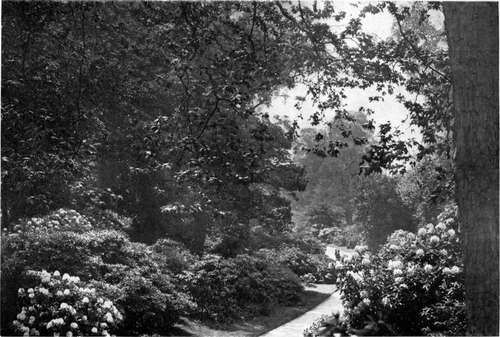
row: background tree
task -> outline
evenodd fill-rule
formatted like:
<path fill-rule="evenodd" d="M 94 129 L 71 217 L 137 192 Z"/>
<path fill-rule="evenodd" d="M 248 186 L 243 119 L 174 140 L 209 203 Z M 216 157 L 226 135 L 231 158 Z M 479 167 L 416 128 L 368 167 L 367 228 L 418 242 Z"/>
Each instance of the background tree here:
<path fill-rule="evenodd" d="M 310 128 L 301 130 L 300 136 L 295 146 L 295 154 L 294 161 L 305 167 L 307 182 L 306 190 L 297 194 L 298 200 L 293 204 L 299 213 L 310 213 L 312 223 L 321 223 L 326 226 L 339 225 L 346 226 L 352 226 L 355 222 L 357 208 L 355 203 L 355 199 L 360 182 L 359 167 L 365 148 L 362 144 L 367 143 L 370 133 L 363 129 L 360 125 L 367 123 L 367 118 L 362 112 L 350 113 L 344 112 L 343 115 L 330 122 L 326 128 Z M 331 220 L 318 222 L 317 216 L 322 215 Z"/>
<path fill-rule="evenodd" d="M 5 4 L 3 19 L 5 28 L 2 114 L 3 160 L 3 226 L 9 226 L 20 217 L 43 214 L 62 206 L 96 209 L 114 209 L 133 219 L 130 232 L 135 240 L 151 242 L 164 235 L 180 236 L 194 251 L 201 251 L 210 226 L 223 227 L 227 223 L 248 226 L 249 220 L 258 217 L 272 230 L 288 227 L 290 220 L 289 202 L 281 196 L 283 190 L 301 188 L 301 170 L 289 158 L 290 140 L 284 131 L 256 112 L 256 108 L 267 101 L 274 90 L 285 85 L 291 85 L 316 64 L 310 61 L 311 50 L 309 38 L 281 15 L 281 6 L 256 3 L 110 3 L 32 4 L 21 2 Z"/>

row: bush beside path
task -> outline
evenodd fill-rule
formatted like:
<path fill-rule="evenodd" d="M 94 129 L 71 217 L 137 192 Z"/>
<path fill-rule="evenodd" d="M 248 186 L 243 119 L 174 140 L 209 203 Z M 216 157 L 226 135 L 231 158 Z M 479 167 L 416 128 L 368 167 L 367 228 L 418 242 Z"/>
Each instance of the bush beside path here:
<path fill-rule="evenodd" d="M 303 335 L 304 330 L 321 317 L 325 315 L 330 315 L 337 312 L 341 313 L 343 310 L 340 294 L 337 290 L 336 286 L 332 284 L 318 285 L 318 291 L 324 291 L 328 290 L 331 294 L 327 299 L 312 309 L 293 320 L 281 326 L 262 335 L 262 337 L 299 337 Z M 330 258 L 335 259 L 335 250 L 338 249 L 341 255 L 350 255 L 354 254 L 354 249 L 349 249 L 345 247 L 341 247 L 330 245 L 326 249 L 325 254 Z"/>

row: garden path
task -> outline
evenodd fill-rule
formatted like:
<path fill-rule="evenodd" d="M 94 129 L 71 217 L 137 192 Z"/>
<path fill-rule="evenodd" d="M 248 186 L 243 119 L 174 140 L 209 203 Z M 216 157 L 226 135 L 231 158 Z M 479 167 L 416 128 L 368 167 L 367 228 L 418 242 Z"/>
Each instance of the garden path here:
<path fill-rule="evenodd" d="M 336 285 L 318 285 L 318 291 L 327 290 L 331 292 L 331 296 L 317 306 L 293 320 L 260 336 L 263 337 L 300 337 L 303 335 L 303 331 L 312 324 L 312 323 L 323 315 L 329 315 L 336 312 L 342 312 L 343 309 L 340 295 L 335 286 Z M 328 246 L 325 253 L 334 260 L 335 258 L 335 249 L 339 249 L 342 256 L 343 255 L 352 255 L 355 250 L 342 247 Z"/>

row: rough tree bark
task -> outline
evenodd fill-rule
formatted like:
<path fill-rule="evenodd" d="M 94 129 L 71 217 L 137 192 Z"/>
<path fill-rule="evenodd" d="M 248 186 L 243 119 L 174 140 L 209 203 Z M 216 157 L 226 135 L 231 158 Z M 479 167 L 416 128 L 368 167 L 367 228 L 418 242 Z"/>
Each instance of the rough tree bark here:
<path fill-rule="evenodd" d="M 498 65 L 498 4 L 494 2 L 444 2 L 445 21 L 448 39 L 452 79 L 455 114 L 457 200 L 459 209 L 459 218 L 464 245 L 466 304 L 470 334 L 479 335 L 498 335 L 499 331 L 499 197 L 499 147 L 498 130 L 499 126 Z"/>

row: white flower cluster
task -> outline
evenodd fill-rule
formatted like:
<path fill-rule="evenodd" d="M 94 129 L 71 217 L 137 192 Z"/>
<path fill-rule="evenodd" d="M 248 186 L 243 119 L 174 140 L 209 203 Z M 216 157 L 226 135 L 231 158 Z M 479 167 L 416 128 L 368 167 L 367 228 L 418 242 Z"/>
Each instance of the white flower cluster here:
<path fill-rule="evenodd" d="M 57 319 L 53 319 L 47 323 L 46 327 L 48 328 L 46 329 L 51 329 L 53 327 L 62 327 L 65 323 L 65 322 L 63 318 L 55 318 Z"/>
<path fill-rule="evenodd" d="M 34 217 L 28 220 L 24 223 L 18 224 L 14 227 L 14 231 L 21 233 L 24 231 L 33 231 L 33 230 L 46 232 L 51 231 L 59 231 L 66 230 L 79 231 L 79 232 L 91 230 L 92 226 L 87 218 L 74 210 L 60 209 L 42 218 Z"/>
<path fill-rule="evenodd" d="M 461 268 L 456 265 L 451 268 L 447 267 L 443 268 L 443 273 L 447 275 L 454 275 L 458 274 L 462 271 Z"/>
<path fill-rule="evenodd" d="M 384 289 L 387 293 L 380 300 L 382 305 L 391 308 L 407 300 L 408 294 L 403 291 L 416 284 L 421 284 L 424 292 L 430 290 L 429 286 L 433 280 L 448 276 L 452 277 L 461 273 L 463 269 L 453 263 L 460 264 L 455 251 L 459 242 L 456 231 L 452 228 L 454 219 L 441 219 L 437 225 L 428 224 L 418 230 L 417 235 L 403 231 L 397 231 L 390 236 L 383 249 L 376 256 L 366 253 L 363 247 L 358 246 L 354 249 L 358 254 L 351 259 L 347 258 L 343 260 L 344 264 L 340 266 L 338 280 L 340 286 L 346 291 L 359 291 L 359 296 L 346 305 L 346 312 L 357 314 L 371 304 L 376 297 L 371 298 L 370 294 Z M 357 283 L 355 288 L 347 286 L 353 281 Z M 384 285 L 385 280 L 389 281 L 390 286 Z M 381 280 L 378 284 L 370 279 Z M 368 278 L 363 280 L 361 274 Z M 450 266 L 442 268 L 443 264 Z"/>
<path fill-rule="evenodd" d="M 402 261 L 398 260 L 392 260 L 388 261 L 388 269 L 392 270 L 396 269 L 400 269 L 403 268 L 403 264 Z"/>
<path fill-rule="evenodd" d="M 411 276 L 415 275 L 416 272 L 418 268 L 414 263 L 408 263 L 406 270 L 407 275 Z"/>
<path fill-rule="evenodd" d="M 73 335 L 92 334 L 109 335 L 108 330 L 115 328 L 117 324 L 123 320 L 123 316 L 110 300 L 98 296 L 95 289 L 84 286 L 82 288 L 80 279 L 65 273 L 62 277 L 58 271 L 51 273 L 45 271 L 29 273 L 39 277 L 41 281 L 41 285 L 30 289 L 18 288 L 18 295 L 21 300 L 30 303 L 29 307 L 23 307 L 22 311 L 18 314 L 13 324 L 18 331 L 22 332 L 24 336 L 48 334 L 58 337 L 62 332 L 67 337 L 73 337 Z M 89 317 L 93 317 L 93 321 L 89 321 Z"/>
<path fill-rule="evenodd" d="M 430 234 L 429 238 L 430 242 L 435 244 L 440 242 L 441 239 L 448 238 L 452 239 L 456 237 L 456 232 L 453 228 L 448 229 L 448 227 L 452 222 L 451 218 L 446 221 L 438 223 L 439 224 L 435 226 L 430 223 L 423 227 L 418 230 L 417 235 L 422 238 Z"/>

